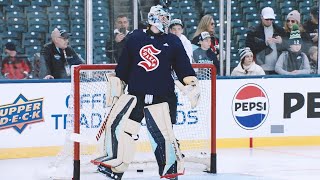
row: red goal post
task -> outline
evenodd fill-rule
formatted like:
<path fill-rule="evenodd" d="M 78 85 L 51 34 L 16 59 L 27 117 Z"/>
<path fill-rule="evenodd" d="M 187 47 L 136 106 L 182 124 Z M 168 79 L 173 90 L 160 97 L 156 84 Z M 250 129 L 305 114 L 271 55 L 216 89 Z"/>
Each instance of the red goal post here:
<path fill-rule="evenodd" d="M 208 116 L 210 116 L 207 121 L 209 121 L 210 127 L 209 133 L 210 137 L 210 141 L 205 141 L 205 143 L 209 143 L 209 166 L 206 172 L 212 173 L 216 173 L 217 171 L 216 139 L 216 69 L 214 65 L 210 64 L 192 64 L 192 66 L 195 70 L 197 74 L 201 86 L 201 82 L 205 81 L 206 85 L 210 83 L 210 88 L 202 88 L 208 93 L 208 97 L 204 97 L 201 93 L 201 98 L 203 98 L 204 102 L 210 100 L 209 107 L 204 106 L 203 112 L 206 114 L 208 113 L 204 111 L 209 111 Z M 104 78 L 104 73 L 113 72 L 116 66 L 115 64 L 108 64 L 104 65 L 79 65 L 73 67 L 73 75 L 71 85 L 73 85 L 71 94 L 73 93 L 73 123 L 74 121 L 73 131 L 75 134 L 79 134 L 86 133 L 81 130 L 82 123 L 81 116 L 82 112 L 81 111 L 81 102 L 84 100 L 81 100 L 81 95 L 82 85 L 86 84 L 91 79 L 100 78 Z M 73 180 L 79 180 L 81 172 L 80 169 L 80 161 L 82 155 L 80 145 L 81 147 L 81 142 L 74 142 L 73 145 L 74 149 L 73 150 Z M 204 131 L 203 128 L 198 131 Z M 191 137 L 190 139 L 197 138 L 195 137 Z M 103 91 L 103 88 L 100 89 Z M 204 128 L 206 127 L 199 127 Z"/>

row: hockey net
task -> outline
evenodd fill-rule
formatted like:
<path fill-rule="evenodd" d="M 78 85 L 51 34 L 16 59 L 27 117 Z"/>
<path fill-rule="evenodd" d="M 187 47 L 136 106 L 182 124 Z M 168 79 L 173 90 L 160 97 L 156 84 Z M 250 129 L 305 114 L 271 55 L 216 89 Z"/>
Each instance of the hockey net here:
<path fill-rule="evenodd" d="M 104 135 L 100 137 L 99 141 L 96 140 L 97 133 L 102 125 L 110 110 L 106 103 L 107 98 L 106 93 L 107 86 L 106 79 L 106 74 L 110 73 L 114 73 L 115 65 L 81 65 L 73 67 L 70 98 L 68 102 L 69 114 L 67 120 L 65 144 L 52 165 L 50 166 L 55 167 L 50 179 L 71 179 L 76 180 L 84 174 L 96 172 L 96 167 L 90 163 L 90 160 L 105 155 Z M 181 150 L 184 155 L 186 174 L 203 172 L 216 173 L 216 148 L 215 93 L 216 80 L 215 67 L 211 64 L 192 64 L 196 72 L 201 90 L 201 95 L 199 104 L 195 109 L 191 109 L 190 103 L 187 97 L 183 95 L 176 86 L 176 93 L 178 98 L 177 111 L 177 122 L 174 126 L 174 132 L 179 142 Z M 150 145 L 144 120 L 139 134 L 138 147 L 134 162 L 130 166 L 130 170 L 135 171 L 139 169 L 145 172 L 152 169 L 155 170 L 157 166 Z"/>

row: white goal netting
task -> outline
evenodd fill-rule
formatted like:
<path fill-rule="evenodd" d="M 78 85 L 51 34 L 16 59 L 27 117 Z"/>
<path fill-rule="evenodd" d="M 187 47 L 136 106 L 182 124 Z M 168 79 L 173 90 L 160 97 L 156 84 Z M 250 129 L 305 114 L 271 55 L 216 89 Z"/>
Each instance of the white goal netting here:
<path fill-rule="evenodd" d="M 102 65 L 83 65 L 75 68 L 74 73 L 77 77 L 72 79 L 69 103 L 69 114 L 67 120 L 66 140 L 61 152 L 58 155 L 55 162 L 51 164 L 56 173 L 52 176 L 57 179 L 70 177 L 71 180 L 73 173 L 73 162 L 75 158 L 74 153 L 78 154 L 78 150 L 74 145 L 74 141 L 79 142 L 80 148 L 79 152 L 80 160 L 80 168 L 81 174 L 96 172 L 96 167 L 90 163 L 91 159 L 104 155 L 105 146 L 103 135 L 97 142 L 96 136 L 110 109 L 106 103 L 107 98 L 106 95 L 106 74 L 114 72 L 114 66 Z M 178 98 L 177 111 L 177 122 L 174 126 L 174 133 L 179 141 L 181 150 L 185 157 L 186 165 L 186 173 L 189 169 L 193 172 L 210 171 L 211 161 L 210 156 L 212 153 L 211 132 L 215 130 L 211 127 L 213 105 L 212 100 L 213 89 L 211 80 L 212 76 L 212 66 L 205 67 L 203 64 L 201 67 L 195 68 L 200 84 L 201 92 L 201 96 L 199 104 L 195 109 L 191 109 L 189 101 L 176 87 L 176 94 Z M 145 172 L 149 169 L 157 169 L 154 156 L 151 149 L 144 120 L 139 135 L 138 145 L 136 158 L 130 167 L 131 170 L 143 169 Z M 74 134 L 76 126 L 80 131 L 79 135 Z M 79 125 L 74 126 L 77 120 Z M 78 119 L 73 118 L 78 116 Z"/>

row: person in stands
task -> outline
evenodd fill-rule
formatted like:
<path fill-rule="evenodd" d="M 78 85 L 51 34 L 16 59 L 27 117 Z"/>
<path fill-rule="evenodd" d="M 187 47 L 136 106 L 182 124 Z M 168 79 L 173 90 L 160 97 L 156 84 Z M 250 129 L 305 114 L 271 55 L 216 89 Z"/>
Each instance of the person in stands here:
<path fill-rule="evenodd" d="M 1 72 L 3 76 L 4 77 L 8 79 L 26 79 L 31 78 L 31 71 L 32 69 L 31 64 L 25 55 L 21 55 L 16 51 L 16 47 L 14 43 L 10 42 L 9 42 L 5 44 L 5 53 L 8 55 L 2 60 Z"/>

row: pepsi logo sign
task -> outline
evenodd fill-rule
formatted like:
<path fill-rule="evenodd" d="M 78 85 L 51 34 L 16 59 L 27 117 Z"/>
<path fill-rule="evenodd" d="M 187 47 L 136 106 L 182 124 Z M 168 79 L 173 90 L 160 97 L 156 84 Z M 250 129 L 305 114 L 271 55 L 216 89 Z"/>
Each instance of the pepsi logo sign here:
<path fill-rule="evenodd" d="M 265 121 L 269 112 L 269 101 L 266 92 L 259 85 L 250 83 L 243 86 L 239 88 L 235 95 L 233 99 L 232 106 L 232 110 L 233 116 L 237 124 L 241 127 L 248 130 L 252 130 L 257 128 L 261 126 Z"/>

